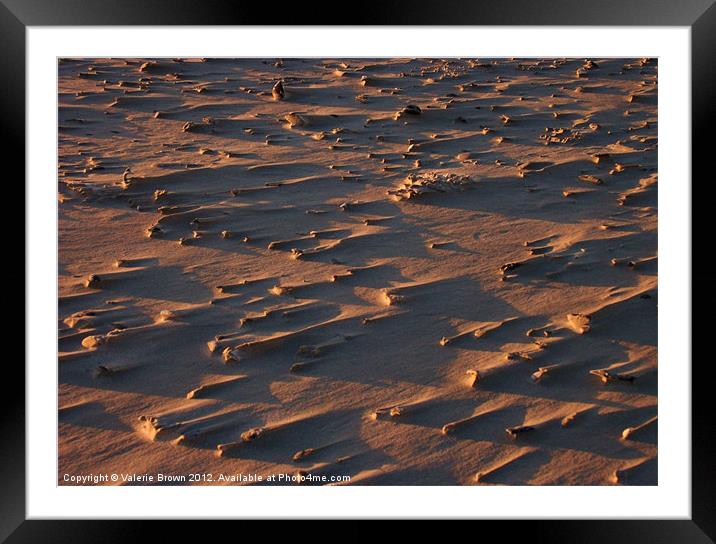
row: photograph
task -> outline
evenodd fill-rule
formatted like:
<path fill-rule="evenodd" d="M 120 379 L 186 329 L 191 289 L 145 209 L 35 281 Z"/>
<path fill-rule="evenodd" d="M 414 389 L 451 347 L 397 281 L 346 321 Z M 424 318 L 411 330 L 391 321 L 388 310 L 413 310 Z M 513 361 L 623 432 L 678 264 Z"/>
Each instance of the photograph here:
<path fill-rule="evenodd" d="M 57 56 L 57 205 L 57 486 L 658 486 L 658 433 L 659 59 L 651 57 L 308 57 L 94 57 Z"/>
<path fill-rule="evenodd" d="M 0 0 L 0 72 L 7 75 L 2 99 L 9 162 L 24 171 L 24 196 L 7 195 L 7 205 L 24 204 L 25 365 L 6 364 L 0 448 L 0 544 L 127 542 L 157 521 L 366 520 L 458 520 L 500 522 L 518 540 L 546 535 L 550 542 L 715 544 L 712 382 L 699 348 L 709 337 L 709 267 L 695 261 L 709 250 L 712 159 L 716 0 L 605 0 L 597 6 L 561 0 L 382 3 L 336 19 L 334 6 L 295 6 L 154 0 Z M 186 538 L 186 524 L 166 523 L 169 538 Z"/>

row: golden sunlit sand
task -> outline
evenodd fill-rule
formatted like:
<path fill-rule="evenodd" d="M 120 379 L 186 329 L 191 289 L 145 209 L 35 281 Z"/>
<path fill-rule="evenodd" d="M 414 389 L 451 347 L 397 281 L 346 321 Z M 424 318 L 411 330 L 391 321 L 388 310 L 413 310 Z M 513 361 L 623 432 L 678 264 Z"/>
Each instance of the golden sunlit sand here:
<path fill-rule="evenodd" d="M 127 59 L 60 59 L 59 72 L 59 484 L 78 484 L 63 475 L 118 473 L 138 476 L 96 484 L 261 484 L 272 474 L 291 475 L 277 483 L 294 484 L 297 476 L 350 476 L 349 485 L 655 485 L 657 478 L 657 65 L 653 59 Z M 193 482 L 169 477 L 201 473 L 214 477 Z"/>

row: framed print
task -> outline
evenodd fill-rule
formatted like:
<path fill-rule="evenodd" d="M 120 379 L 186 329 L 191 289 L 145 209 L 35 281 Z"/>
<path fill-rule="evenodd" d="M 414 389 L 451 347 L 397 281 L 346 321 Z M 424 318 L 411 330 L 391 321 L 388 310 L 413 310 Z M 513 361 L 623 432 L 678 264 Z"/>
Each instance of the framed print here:
<path fill-rule="evenodd" d="M 707 372 L 692 356 L 692 338 L 706 338 L 709 318 L 692 318 L 692 258 L 706 248 L 707 190 L 694 199 L 692 179 L 704 173 L 709 153 L 692 153 L 692 145 L 710 139 L 715 9 L 709 1 L 677 5 L 634 1 L 582 7 L 565 2 L 512 2 L 470 6 L 423 3 L 358 10 L 355 21 L 309 20 L 307 7 L 275 16 L 254 5 L 241 10 L 227 3 L 4 2 L 2 14 L 6 92 L 2 102 L 12 137 L 7 157 L 26 156 L 26 375 L 7 376 L 3 453 L 3 539 L 95 539 L 108 531 L 123 541 L 140 519 L 437 519 L 532 520 L 516 526 L 527 535 L 538 526 L 559 541 L 709 541 L 714 536 L 712 447 Z M 695 301 L 710 309 L 708 290 Z"/>

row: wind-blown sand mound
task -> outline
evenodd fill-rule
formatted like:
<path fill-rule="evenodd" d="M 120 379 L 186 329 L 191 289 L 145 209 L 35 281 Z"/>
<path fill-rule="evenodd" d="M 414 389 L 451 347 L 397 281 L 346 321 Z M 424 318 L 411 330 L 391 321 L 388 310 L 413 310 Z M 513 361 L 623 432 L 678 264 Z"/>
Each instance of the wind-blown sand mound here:
<path fill-rule="evenodd" d="M 59 70 L 59 484 L 65 474 L 212 474 L 216 485 L 220 474 L 327 476 L 351 476 L 350 484 L 401 485 L 598 485 L 657 484 L 657 64 L 650 59 L 462 60 L 413 59 L 347 60 L 288 59 L 280 61 L 217 59 L 62 60 Z"/>

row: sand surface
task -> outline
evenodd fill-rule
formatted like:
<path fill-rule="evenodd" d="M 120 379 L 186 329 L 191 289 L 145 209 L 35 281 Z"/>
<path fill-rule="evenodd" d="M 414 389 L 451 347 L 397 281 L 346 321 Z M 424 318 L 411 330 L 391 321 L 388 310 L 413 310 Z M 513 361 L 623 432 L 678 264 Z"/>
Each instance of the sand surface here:
<path fill-rule="evenodd" d="M 337 60 L 303 59 L 62 59 L 59 64 L 59 484 L 65 474 L 212 474 L 216 485 L 219 474 L 349 476 L 353 485 L 654 485 L 657 477 L 657 64 L 648 59 L 359 59 Z"/>

